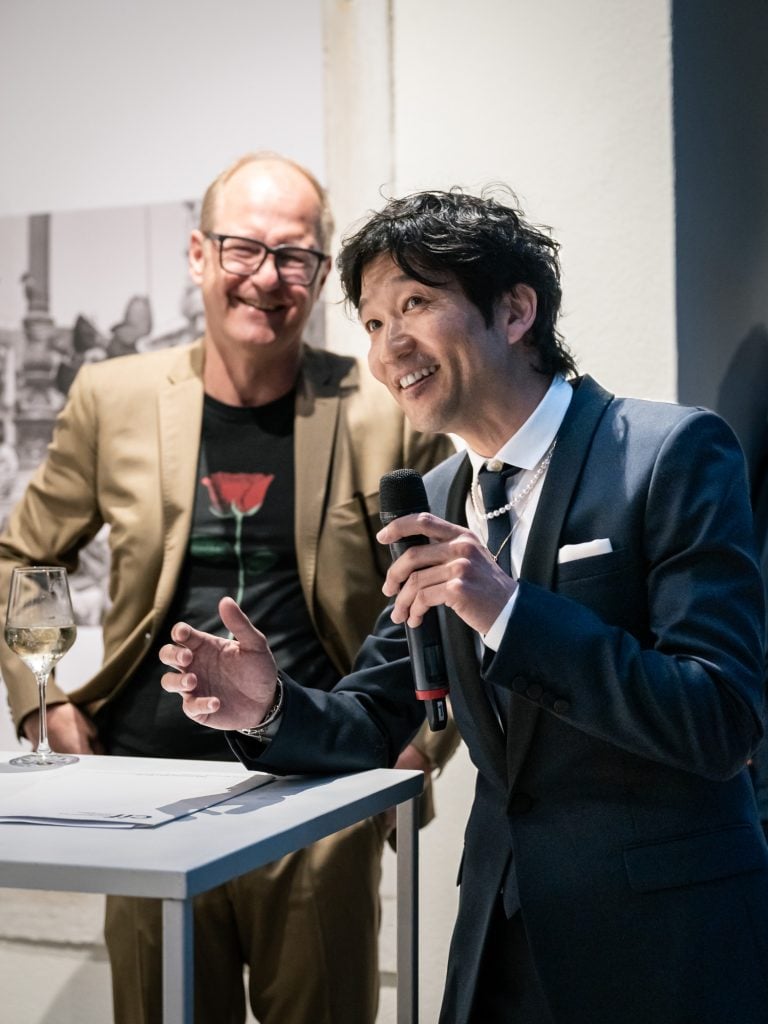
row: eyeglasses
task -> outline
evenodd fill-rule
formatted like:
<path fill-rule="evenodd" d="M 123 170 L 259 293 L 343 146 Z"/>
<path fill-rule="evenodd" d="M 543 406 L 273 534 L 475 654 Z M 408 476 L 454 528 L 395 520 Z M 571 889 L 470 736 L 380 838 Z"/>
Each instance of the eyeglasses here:
<path fill-rule="evenodd" d="M 314 283 L 320 268 L 327 255 L 319 250 L 289 245 L 281 245 L 274 248 L 257 240 L 209 232 L 205 232 L 205 237 L 219 244 L 219 265 L 227 273 L 245 277 L 255 274 L 261 267 L 269 255 L 273 255 L 276 271 L 281 282 L 290 285 L 310 286 Z"/>

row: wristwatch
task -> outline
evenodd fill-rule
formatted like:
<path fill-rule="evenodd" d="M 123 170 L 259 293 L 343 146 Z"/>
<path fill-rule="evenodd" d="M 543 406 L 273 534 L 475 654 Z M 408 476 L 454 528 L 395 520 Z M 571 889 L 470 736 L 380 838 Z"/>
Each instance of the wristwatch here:
<path fill-rule="evenodd" d="M 270 738 L 274 734 L 279 718 L 282 714 L 283 698 L 283 687 L 282 680 L 278 677 L 276 684 L 275 702 L 261 723 L 256 727 L 237 730 L 239 734 L 264 740 Z M 274 725 L 274 729 L 269 728 Z"/>

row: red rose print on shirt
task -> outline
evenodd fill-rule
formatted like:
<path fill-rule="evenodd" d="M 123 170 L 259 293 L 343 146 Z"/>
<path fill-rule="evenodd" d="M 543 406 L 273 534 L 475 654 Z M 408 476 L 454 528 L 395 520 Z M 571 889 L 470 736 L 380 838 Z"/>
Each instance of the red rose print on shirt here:
<path fill-rule="evenodd" d="M 263 505 L 269 487 L 274 479 L 274 474 L 217 472 L 201 479 L 201 483 L 207 488 L 211 504 L 211 510 L 214 515 L 224 518 L 235 518 L 235 551 L 238 563 L 238 587 L 236 600 L 239 605 L 244 595 L 245 583 L 245 569 L 242 556 L 242 525 L 244 517 L 255 515 Z"/>
<path fill-rule="evenodd" d="M 217 472 L 201 479 L 201 483 L 207 488 L 211 502 L 211 508 L 214 514 L 225 517 L 241 515 L 252 515 L 259 511 L 264 501 L 268 489 L 274 478 L 273 474 L 251 473 L 239 473 Z"/>

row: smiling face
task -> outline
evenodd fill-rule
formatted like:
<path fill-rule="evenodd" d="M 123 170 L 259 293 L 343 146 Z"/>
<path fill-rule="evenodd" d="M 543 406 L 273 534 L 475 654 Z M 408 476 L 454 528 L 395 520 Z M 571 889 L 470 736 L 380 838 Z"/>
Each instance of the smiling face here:
<path fill-rule="evenodd" d="M 511 436 L 530 411 L 527 394 L 535 374 L 520 344 L 535 317 L 535 293 L 523 285 L 497 303 L 490 326 L 452 278 L 439 286 L 426 286 L 405 275 L 388 254 L 372 259 L 363 272 L 359 314 L 370 340 L 368 361 L 373 375 L 388 387 L 414 427 L 423 431 L 458 434 L 477 451 L 491 456 Z"/>
<path fill-rule="evenodd" d="M 329 269 L 327 260 L 311 287 L 280 282 L 272 256 L 267 258 L 257 272 L 247 278 L 227 273 L 220 267 L 218 244 L 197 230 L 192 232 L 189 255 L 191 277 L 201 288 L 206 318 L 206 343 L 212 344 L 226 361 L 239 357 L 249 360 L 279 358 L 298 359 L 303 331 Z M 274 247 L 287 244 L 320 250 L 320 200 L 309 180 L 293 166 L 275 161 L 256 161 L 243 166 L 219 189 L 215 204 L 212 230 L 217 233 L 255 239 Z"/>

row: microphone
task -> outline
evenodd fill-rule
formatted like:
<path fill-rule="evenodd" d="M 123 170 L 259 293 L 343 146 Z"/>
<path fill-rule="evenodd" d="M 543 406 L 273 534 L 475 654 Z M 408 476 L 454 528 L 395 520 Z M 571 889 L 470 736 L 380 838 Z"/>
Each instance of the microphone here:
<path fill-rule="evenodd" d="M 415 628 L 405 627 L 417 699 L 424 701 L 427 720 L 432 731 L 444 730 L 447 720 L 446 698 L 449 688 L 441 640 L 437 610 L 430 607 L 423 617 L 421 625 Z M 408 514 L 430 511 L 428 501 L 421 475 L 413 469 L 399 469 L 382 476 L 380 482 L 380 518 L 383 525 Z M 393 561 L 412 546 L 428 544 L 429 540 L 421 534 L 404 538 L 389 546 Z"/>

